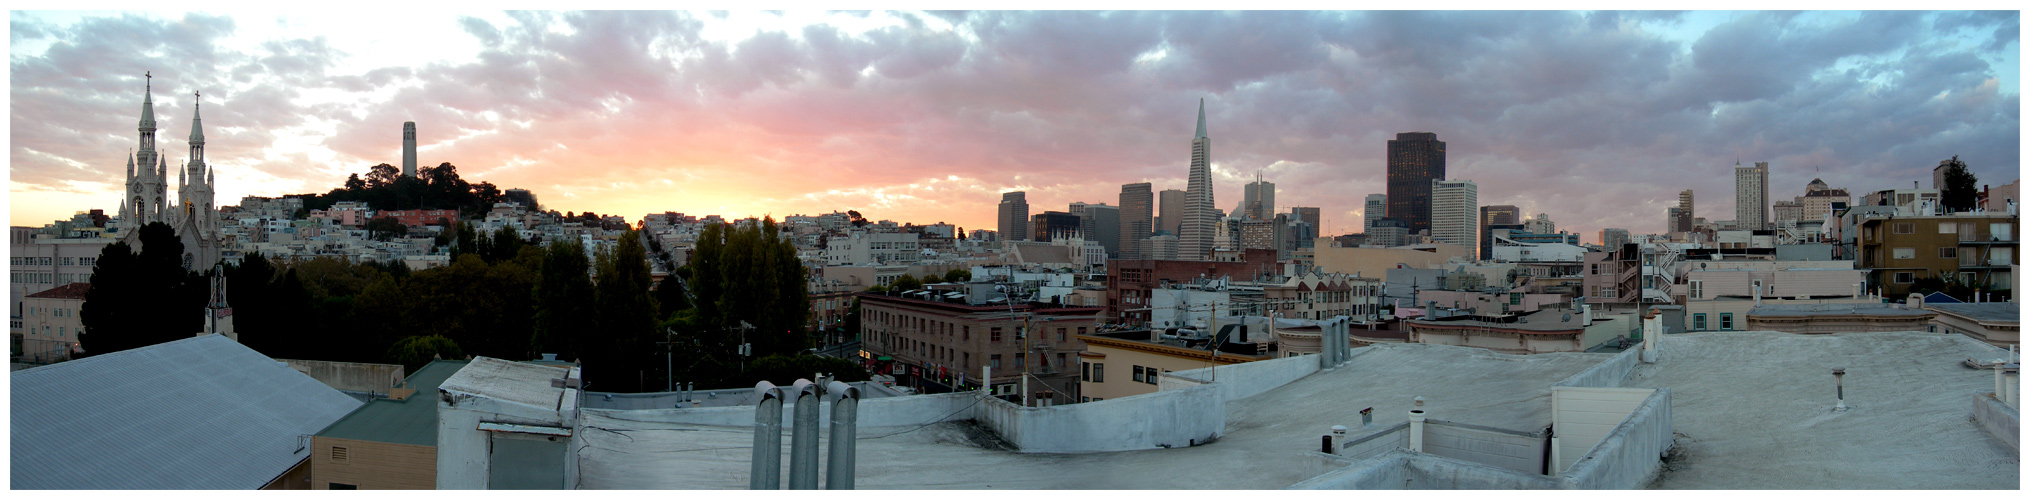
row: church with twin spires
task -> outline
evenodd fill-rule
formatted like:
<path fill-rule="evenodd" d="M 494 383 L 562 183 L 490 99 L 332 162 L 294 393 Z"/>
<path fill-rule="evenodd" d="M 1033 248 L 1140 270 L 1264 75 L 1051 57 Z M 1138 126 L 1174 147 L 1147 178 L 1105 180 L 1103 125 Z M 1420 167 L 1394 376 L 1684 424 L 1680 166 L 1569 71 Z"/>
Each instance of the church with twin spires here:
<path fill-rule="evenodd" d="M 184 247 L 183 265 L 186 269 L 205 272 L 220 261 L 222 237 L 218 212 L 214 201 L 215 175 L 204 159 L 204 139 L 197 104 L 193 103 L 192 127 L 189 137 L 189 156 L 177 180 L 177 204 L 172 205 L 166 195 L 170 182 L 167 158 L 156 150 L 156 123 L 152 98 L 152 75 L 149 75 L 139 127 L 139 148 L 128 157 L 126 173 L 126 189 L 119 207 L 118 239 L 133 247 L 137 253 L 142 250 L 139 234 L 141 227 L 160 221 L 174 228 Z"/>

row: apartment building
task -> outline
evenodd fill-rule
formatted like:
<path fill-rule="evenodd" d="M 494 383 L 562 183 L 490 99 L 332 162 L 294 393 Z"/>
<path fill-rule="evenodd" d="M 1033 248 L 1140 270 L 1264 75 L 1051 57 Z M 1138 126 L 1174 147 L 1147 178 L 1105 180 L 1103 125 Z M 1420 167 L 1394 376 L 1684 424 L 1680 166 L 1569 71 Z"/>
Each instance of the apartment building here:
<path fill-rule="evenodd" d="M 1858 266 L 1869 270 L 1867 282 L 1885 296 L 1899 296 L 1909 293 L 1917 280 L 1931 278 L 1994 291 L 2013 291 L 2014 279 L 2010 267 L 2019 263 L 2018 250 L 2020 237 L 2015 216 L 1976 214 L 1924 216 L 1897 215 L 1860 221 L 1858 229 Z"/>
<path fill-rule="evenodd" d="M 994 394 L 1020 397 L 1019 388 L 1025 372 L 1030 378 L 1031 399 L 1039 404 L 1061 404 L 1075 401 L 1069 391 L 1077 380 L 1077 354 L 1087 348 L 1078 336 L 1093 332 L 1103 307 L 1054 307 L 1042 304 L 972 303 L 964 299 L 947 302 L 942 294 L 896 295 L 861 293 L 862 349 L 871 354 L 877 371 L 895 376 L 897 385 L 923 387 L 934 391 L 980 386 L 981 367 L 991 367 Z"/>

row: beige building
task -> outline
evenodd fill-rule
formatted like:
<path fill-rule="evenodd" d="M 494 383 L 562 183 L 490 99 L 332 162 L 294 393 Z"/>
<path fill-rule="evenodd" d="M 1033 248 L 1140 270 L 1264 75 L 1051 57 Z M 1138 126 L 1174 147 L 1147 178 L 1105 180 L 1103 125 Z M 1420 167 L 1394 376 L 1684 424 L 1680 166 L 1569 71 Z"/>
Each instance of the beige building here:
<path fill-rule="evenodd" d="M 1132 330 L 1078 336 L 1087 349 L 1079 354 L 1078 402 L 1087 402 L 1125 397 L 1156 392 L 1160 375 L 1165 372 L 1190 370 L 1277 358 L 1274 351 L 1254 355 L 1208 351 L 1203 340 L 1195 342 L 1185 339 L 1165 338 L 1164 330 Z M 1261 349 L 1268 349 L 1274 343 L 1260 343 Z"/>
<path fill-rule="evenodd" d="M 340 489 L 392 489 L 425 490 L 437 488 L 437 387 L 466 364 L 468 360 L 434 360 L 406 379 L 402 387 L 392 389 L 381 399 L 374 399 L 323 429 L 311 438 L 310 487 L 317 490 Z"/>
<path fill-rule="evenodd" d="M 1286 278 L 1282 283 L 1263 284 L 1261 298 L 1234 299 L 1234 309 L 1246 315 L 1278 318 L 1319 320 L 1345 315 L 1359 324 L 1378 320 L 1382 302 L 1380 278 L 1361 278 L 1339 273 L 1311 273 Z"/>
<path fill-rule="evenodd" d="M 1408 342 L 1483 348 L 1509 354 L 1532 354 L 1556 352 L 1581 352 L 1628 333 L 1635 328 L 1631 316 L 1610 317 L 1606 315 L 1597 316 L 1582 310 L 1560 309 L 1546 309 L 1531 313 L 1506 316 L 1459 316 L 1447 318 L 1404 320 L 1408 330 Z"/>
<path fill-rule="evenodd" d="M 1774 304 L 1754 307 L 1746 315 L 1747 330 L 1762 331 L 1774 331 L 1803 334 L 1829 334 L 1834 333 L 1923 331 L 1937 314 L 1927 310 L 1877 303 L 1837 304 Z"/>
<path fill-rule="evenodd" d="M 12 354 L 19 362 L 31 364 L 45 364 L 68 360 L 73 354 L 80 353 L 78 335 L 82 329 L 80 314 L 90 282 L 68 284 L 28 295 L 22 299 L 20 324 L 13 336 Z"/>
<path fill-rule="evenodd" d="M 1333 247 L 1331 239 L 1322 237 L 1313 250 L 1318 271 L 1370 277 L 1381 277 L 1386 275 L 1387 270 L 1399 266 L 1420 269 L 1438 268 L 1451 259 L 1472 260 L 1477 249 L 1469 246 L 1446 244 L 1428 244 L 1405 247 L 1377 248 L 1355 247 Z"/>

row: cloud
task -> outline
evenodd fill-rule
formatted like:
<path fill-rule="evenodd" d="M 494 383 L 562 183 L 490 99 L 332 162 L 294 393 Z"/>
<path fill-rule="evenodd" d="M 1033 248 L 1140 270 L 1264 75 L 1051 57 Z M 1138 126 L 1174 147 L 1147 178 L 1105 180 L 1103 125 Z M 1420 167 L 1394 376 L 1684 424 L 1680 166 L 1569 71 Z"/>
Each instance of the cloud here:
<path fill-rule="evenodd" d="M 707 39 L 705 25 L 732 21 L 727 15 L 653 12 L 516 12 L 501 18 L 453 17 L 436 36 L 470 38 L 482 49 L 468 57 L 412 66 L 376 64 L 328 34 L 302 33 L 235 48 L 235 19 L 192 14 L 168 19 L 121 15 L 59 25 L 16 14 L 12 39 L 50 42 L 42 51 L 12 59 L 13 191 L 82 190 L 121 172 L 124 150 L 133 147 L 140 69 L 156 70 L 158 111 L 171 138 L 184 134 L 189 89 L 204 89 L 211 160 L 265 180 L 252 195 L 327 189 L 373 163 L 398 163 L 400 123 L 417 121 L 422 164 L 453 162 L 468 179 L 536 190 L 553 209 L 623 214 L 674 211 L 739 216 L 858 209 L 875 218 L 992 228 L 1000 190 L 1026 188 L 1035 211 L 1058 210 L 1071 201 L 1116 203 L 1120 184 L 1148 181 L 1158 190 L 1182 188 L 1198 99 L 1205 99 L 1223 209 L 1258 170 L 1280 187 L 1279 207 L 1321 206 L 1327 235 L 1360 230 L 1356 214 L 1366 194 L 1384 192 L 1384 143 L 1400 131 L 1432 131 L 1448 143 L 1449 176 L 1477 181 L 1482 205 L 1515 204 L 1589 236 L 1604 226 L 1653 233 L 1682 188 L 1698 192 L 1700 217 L 1731 219 L 1733 160 L 1773 162 L 1771 197 L 1786 200 L 1814 176 L 1858 192 L 1927 178 L 1936 161 L 1958 154 L 1990 185 L 2012 181 L 2020 164 L 2019 90 L 2003 53 L 2020 35 L 2013 12 L 1745 13 L 1687 37 L 1672 31 L 1691 24 L 1683 12 L 1386 12 L 1003 12 L 849 13 L 855 26 L 885 18 L 889 25 L 851 30 L 832 25 L 756 30 L 731 39 Z M 362 73 L 337 70 L 364 61 Z"/>

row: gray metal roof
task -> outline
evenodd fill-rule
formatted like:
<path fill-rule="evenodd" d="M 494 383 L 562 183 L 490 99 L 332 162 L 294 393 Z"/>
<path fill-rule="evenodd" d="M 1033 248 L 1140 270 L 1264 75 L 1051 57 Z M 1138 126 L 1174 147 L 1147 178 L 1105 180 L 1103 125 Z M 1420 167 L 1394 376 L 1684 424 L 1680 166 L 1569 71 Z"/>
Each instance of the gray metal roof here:
<path fill-rule="evenodd" d="M 417 392 L 403 400 L 387 399 L 374 399 L 316 434 L 325 437 L 436 447 L 437 442 L 437 389 L 444 381 L 467 364 L 466 360 L 438 360 L 430 362 L 405 379 L 405 387 Z"/>
<path fill-rule="evenodd" d="M 2019 303 L 2011 302 L 1990 302 L 1986 303 L 1926 303 L 1924 308 L 1945 312 L 1983 322 L 2015 322 L 2019 320 Z"/>
<path fill-rule="evenodd" d="M 299 437 L 312 434 L 358 407 L 361 403 L 249 348 L 219 335 L 205 335 L 11 373 L 11 488 L 16 489 L 258 489 L 308 457 L 309 449 L 298 450 Z"/>

